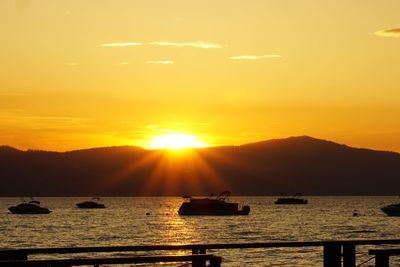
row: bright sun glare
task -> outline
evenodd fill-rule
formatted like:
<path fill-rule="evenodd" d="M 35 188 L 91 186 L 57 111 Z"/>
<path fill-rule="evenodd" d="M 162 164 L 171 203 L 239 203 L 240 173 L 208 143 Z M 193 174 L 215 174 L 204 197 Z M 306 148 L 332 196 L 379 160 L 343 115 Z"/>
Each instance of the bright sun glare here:
<path fill-rule="evenodd" d="M 156 136 L 153 139 L 150 143 L 150 148 L 155 149 L 161 149 L 165 148 L 170 149 L 176 149 L 195 148 L 207 147 L 207 144 L 199 140 L 196 136 L 188 134 L 179 133 L 176 133 L 172 134 L 167 134 Z"/>

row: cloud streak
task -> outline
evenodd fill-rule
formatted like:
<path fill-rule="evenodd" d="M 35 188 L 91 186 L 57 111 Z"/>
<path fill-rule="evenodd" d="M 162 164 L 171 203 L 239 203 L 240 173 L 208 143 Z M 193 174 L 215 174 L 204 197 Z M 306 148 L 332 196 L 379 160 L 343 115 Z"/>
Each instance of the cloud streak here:
<path fill-rule="evenodd" d="M 149 45 L 167 46 L 184 47 L 193 47 L 207 49 L 218 48 L 222 48 L 222 45 L 218 44 L 205 42 L 201 41 L 195 42 L 185 42 L 181 43 L 175 42 L 160 42 L 156 41 L 158 42 L 150 42 Z"/>
<path fill-rule="evenodd" d="M 143 43 L 139 42 L 127 42 L 125 43 L 105 43 L 100 45 L 103 47 L 121 47 L 138 46 L 143 45 Z"/>
<path fill-rule="evenodd" d="M 235 56 L 229 57 L 229 59 L 238 60 L 256 60 L 266 58 L 280 58 L 283 56 L 275 54 L 270 54 L 272 55 L 265 55 L 259 56 L 249 55 Z"/>
<path fill-rule="evenodd" d="M 385 37 L 389 37 L 400 38 L 400 28 L 394 28 L 392 29 L 387 29 L 376 31 L 374 34 L 378 36 Z"/>
<path fill-rule="evenodd" d="M 163 46 L 184 47 L 192 47 L 205 49 L 209 49 L 222 48 L 223 46 L 219 44 L 201 41 L 191 42 L 170 42 L 158 41 L 155 41 L 146 43 L 140 42 L 134 42 L 112 43 L 104 43 L 100 45 L 103 47 L 119 47 L 140 46 L 145 45 L 158 46 Z"/>
<path fill-rule="evenodd" d="M 159 64 L 166 65 L 173 64 L 176 62 L 172 61 L 156 61 L 150 60 L 145 62 L 148 64 Z"/>

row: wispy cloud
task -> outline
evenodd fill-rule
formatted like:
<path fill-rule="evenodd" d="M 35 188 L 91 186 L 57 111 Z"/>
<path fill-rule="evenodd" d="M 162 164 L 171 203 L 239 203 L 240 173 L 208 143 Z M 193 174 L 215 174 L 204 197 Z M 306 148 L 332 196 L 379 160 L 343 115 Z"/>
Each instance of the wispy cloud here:
<path fill-rule="evenodd" d="M 162 64 L 164 65 L 173 64 L 176 62 L 172 61 L 156 61 L 150 60 L 145 62 L 148 64 Z"/>
<path fill-rule="evenodd" d="M 207 49 L 220 48 L 224 47 L 223 46 L 219 44 L 206 42 L 202 41 L 190 42 L 171 42 L 155 41 L 153 42 L 144 43 L 142 42 L 134 42 L 114 43 L 104 43 L 100 45 L 103 47 L 122 47 L 135 46 L 148 45 L 165 46 L 186 47 L 191 47 Z"/>
<path fill-rule="evenodd" d="M 259 56 L 249 55 L 235 56 L 229 57 L 229 59 L 238 60 L 256 60 L 266 58 L 280 58 L 283 56 L 275 54 L 270 54 L 272 55 L 265 55 Z"/>
<path fill-rule="evenodd" d="M 78 117 L 54 116 L 56 117 L 48 116 L 33 116 L 24 114 L 22 110 L 9 111 L 0 111 L 0 118 L 1 122 L 0 127 L 5 126 L 12 128 L 16 127 L 20 129 L 24 128 L 32 130 L 39 130 L 43 131 L 56 130 L 79 129 L 91 127 L 89 123 L 89 119 L 85 117 Z"/>
<path fill-rule="evenodd" d="M 400 28 L 394 28 L 392 29 L 388 29 L 380 30 L 374 33 L 375 35 L 385 37 L 391 37 L 400 38 Z"/>
<path fill-rule="evenodd" d="M 160 42 L 156 41 L 158 42 L 152 42 L 148 43 L 151 45 L 166 46 L 186 47 L 193 47 L 206 49 L 217 48 L 222 48 L 222 45 L 218 44 L 205 42 L 201 41 L 193 42 L 185 42 L 181 43 L 177 42 Z"/>
<path fill-rule="evenodd" d="M 101 46 L 106 47 L 122 47 L 135 46 L 139 46 L 144 44 L 140 42 L 127 42 L 125 43 L 107 43 L 101 44 Z"/>

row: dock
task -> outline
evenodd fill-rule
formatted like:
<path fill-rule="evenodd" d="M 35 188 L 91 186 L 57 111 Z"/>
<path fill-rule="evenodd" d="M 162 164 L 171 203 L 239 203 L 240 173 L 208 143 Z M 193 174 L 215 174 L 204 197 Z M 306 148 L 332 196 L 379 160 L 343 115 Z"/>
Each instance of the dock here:
<path fill-rule="evenodd" d="M 400 256 L 400 249 L 386 249 L 388 245 L 400 245 L 400 239 L 375 239 L 373 240 L 340 240 L 297 242 L 269 242 L 247 243 L 226 243 L 204 244 L 170 245 L 116 246 L 72 247 L 52 248 L 34 248 L 12 249 L 0 250 L 0 267 L 11 266 L 19 266 L 23 267 L 28 266 L 76 266 L 85 265 L 100 266 L 104 264 L 110 265 L 117 264 L 164 263 L 171 262 L 182 263 L 190 262 L 193 267 L 218 267 L 223 266 L 223 258 L 217 255 L 218 250 L 235 249 L 249 249 L 262 248 L 264 249 L 281 248 L 318 247 L 322 248 L 323 267 L 356 267 L 356 255 L 357 247 L 364 246 L 374 246 L 374 250 L 370 250 L 369 255 L 373 255 L 376 257 L 375 262 L 376 267 L 389 267 L 389 256 Z M 131 252 L 158 252 L 167 251 L 169 255 L 119 256 L 113 256 L 112 253 Z M 38 254 L 47 256 L 52 255 L 63 255 L 62 259 L 31 259 L 30 257 Z M 90 253 L 91 257 L 76 258 L 64 258 L 67 254 L 80 254 L 84 255 Z M 95 256 L 99 253 L 111 253 L 111 256 Z M 185 251 L 187 254 L 170 255 L 174 252 Z M 213 254 L 207 254 L 207 250 L 212 250 Z M 382 247 L 382 249 L 375 249 L 378 247 Z"/>

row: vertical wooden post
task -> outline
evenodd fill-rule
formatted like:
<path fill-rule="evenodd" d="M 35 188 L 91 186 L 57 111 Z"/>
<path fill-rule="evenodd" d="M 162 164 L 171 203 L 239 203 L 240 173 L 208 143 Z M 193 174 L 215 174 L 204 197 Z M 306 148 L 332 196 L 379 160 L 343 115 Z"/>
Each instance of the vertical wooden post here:
<path fill-rule="evenodd" d="M 356 267 L 356 248 L 355 244 L 344 244 L 343 247 L 343 266 L 346 267 Z"/>
<path fill-rule="evenodd" d="M 375 256 L 375 266 L 378 267 L 389 267 L 389 255 L 379 255 L 379 254 Z"/>
<path fill-rule="evenodd" d="M 323 257 L 324 267 L 341 267 L 341 245 L 337 243 L 325 243 L 323 247 L 323 253 L 324 253 Z"/>
<path fill-rule="evenodd" d="M 198 258 L 200 259 L 194 259 L 192 262 L 192 267 L 206 267 L 206 260 L 202 258 Z"/>
<path fill-rule="evenodd" d="M 211 258 L 210 261 L 210 267 L 221 267 L 222 257 L 215 256 Z"/>

